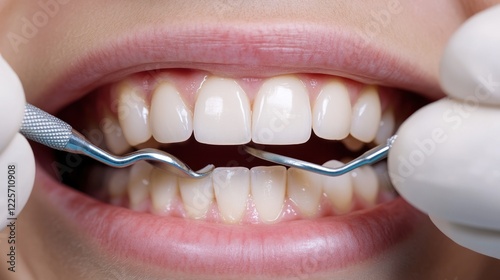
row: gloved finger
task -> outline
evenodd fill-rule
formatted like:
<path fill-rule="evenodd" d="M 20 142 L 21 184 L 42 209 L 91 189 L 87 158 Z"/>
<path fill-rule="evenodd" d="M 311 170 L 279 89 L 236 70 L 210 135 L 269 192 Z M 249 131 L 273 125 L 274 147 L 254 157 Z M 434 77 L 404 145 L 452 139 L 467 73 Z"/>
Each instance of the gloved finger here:
<path fill-rule="evenodd" d="M 0 155 L 0 180 L 2 187 L 2 193 L 0 196 L 0 230 L 10 223 L 15 222 L 15 219 L 24 207 L 31 193 L 34 182 L 35 174 L 35 162 L 32 150 L 28 142 L 21 134 L 17 133 L 9 144 Z"/>
<path fill-rule="evenodd" d="M 475 15 L 466 22 L 460 28 L 451 38 L 445 50 L 441 60 L 440 79 L 441 86 L 447 95 L 472 103 L 493 104 L 500 105 L 500 4 L 493 7 Z"/>
<path fill-rule="evenodd" d="M 426 213 L 458 224 L 500 231 L 500 145 L 500 121 L 500 111 L 497 107 L 485 106 L 468 107 L 465 103 L 448 98 L 430 104 L 416 112 L 401 125 L 397 132 L 398 136 L 390 151 L 388 159 L 388 168 L 392 183 L 400 195 L 417 208 Z"/>
<path fill-rule="evenodd" d="M 457 224 L 431 216 L 431 220 L 436 226 L 440 230 L 447 236 L 454 241 L 464 247 L 479 253 L 496 258 L 500 258 L 500 231 L 488 230 L 464 226 Z"/>
<path fill-rule="evenodd" d="M 19 130 L 24 114 L 25 100 L 24 92 L 19 78 L 2 56 L 0 54 L 0 131 L 1 129 L 0 138 L 0 154 L 11 141 Z"/>

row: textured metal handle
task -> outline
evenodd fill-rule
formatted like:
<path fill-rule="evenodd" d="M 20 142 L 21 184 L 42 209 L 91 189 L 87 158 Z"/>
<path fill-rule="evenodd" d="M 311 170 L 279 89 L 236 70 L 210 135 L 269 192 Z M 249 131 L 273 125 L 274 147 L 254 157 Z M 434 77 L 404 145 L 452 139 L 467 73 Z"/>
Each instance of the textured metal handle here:
<path fill-rule="evenodd" d="M 63 121 L 36 107 L 30 104 L 26 104 L 24 118 L 19 132 L 27 138 L 52 148 L 60 150 L 65 150 L 66 146 L 68 143 L 72 134 L 72 127 Z"/>

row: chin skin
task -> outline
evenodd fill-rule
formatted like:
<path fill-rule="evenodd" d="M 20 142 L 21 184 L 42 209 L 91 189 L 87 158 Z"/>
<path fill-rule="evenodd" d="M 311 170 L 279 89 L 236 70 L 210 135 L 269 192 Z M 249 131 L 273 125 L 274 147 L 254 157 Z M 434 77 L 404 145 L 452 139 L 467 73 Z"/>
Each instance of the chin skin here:
<path fill-rule="evenodd" d="M 390 0 L 374 1 L 306 1 L 298 1 L 293 5 L 283 1 L 262 2 L 258 1 L 232 1 L 241 3 L 238 7 L 229 9 L 222 15 L 216 11 L 216 7 L 195 1 L 148 1 L 150 8 L 138 1 L 70 1 L 31 39 L 16 50 L 7 37 L 8 32 L 21 33 L 21 17 L 29 17 L 41 9 L 33 0 L 0 1 L 0 52 L 19 74 L 24 85 L 28 101 L 43 105 L 40 97 L 50 86 L 51 77 L 62 71 L 64 65 L 89 47 L 103 45 L 111 38 L 123 34 L 138 23 L 146 25 L 160 22 L 166 24 L 190 22 L 196 24 L 216 20 L 224 23 L 273 21 L 283 23 L 312 22 L 326 26 L 340 26 L 362 31 L 371 12 L 386 8 Z M 157 266 L 139 263 L 103 252 L 97 243 L 80 232 L 46 199 L 39 184 L 35 183 L 33 193 L 18 220 L 17 237 L 17 250 L 18 270 L 15 274 L 6 270 L 5 256 L 1 256 L 0 279 L 240 279 L 253 279 L 244 275 L 213 276 L 193 275 L 169 271 Z M 454 243 L 435 228 L 427 217 L 418 230 L 396 245 L 368 260 L 333 271 L 312 275 L 295 275 L 295 279 L 497 279 L 500 275 L 500 261 L 477 254 Z M 432 86 L 437 86 L 439 58 L 447 39 L 466 18 L 498 1 L 431 1 L 424 4 L 400 0 L 403 11 L 393 18 L 392 23 L 375 36 L 372 43 L 381 45 L 429 72 Z M 8 248 L 4 238 L 0 238 L 0 252 L 6 252 Z M 6 230 L 0 236 L 6 236 Z"/>

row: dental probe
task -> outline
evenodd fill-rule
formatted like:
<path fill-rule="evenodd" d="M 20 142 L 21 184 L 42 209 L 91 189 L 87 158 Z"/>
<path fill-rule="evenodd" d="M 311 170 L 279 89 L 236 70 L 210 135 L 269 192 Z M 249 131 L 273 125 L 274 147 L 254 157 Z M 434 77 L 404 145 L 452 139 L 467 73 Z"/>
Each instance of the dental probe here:
<path fill-rule="evenodd" d="M 214 165 L 208 165 L 201 169 L 195 172 L 187 165 L 175 157 L 163 151 L 151 148 L 138 150 L 123 156 L 119 156 L 113 155 L 99 148 L 91 143 L 81 134 L 73 129 L 69 124 L 30 104 L 26 104 L 24 118 L 19 132 L 27 138 L 51 148 L 72 153 L 85 155 L 109 166 L 120 168 L 129 166 L 138 161 L 144 160 L 159 168 L 172 172 L 185 177 L 198 178 L 202 178 L 210 174 L 214 170 Z"/>
<path fill-rule="evenodd" d="M 362 155 L 338 168 L 331 168 L 282 155 L 256 149 L 248 146 L 244 146 L 245 151 L 258 158 L 279 164 L 300 169 L 319 174 L 329 176 L 339 176 L 365 165 L 370 165 L 386 158 L 391 147 L 398 135 L 394 135 L 386 141 L 386 144 L 379 145 L 362 154 Z"/>

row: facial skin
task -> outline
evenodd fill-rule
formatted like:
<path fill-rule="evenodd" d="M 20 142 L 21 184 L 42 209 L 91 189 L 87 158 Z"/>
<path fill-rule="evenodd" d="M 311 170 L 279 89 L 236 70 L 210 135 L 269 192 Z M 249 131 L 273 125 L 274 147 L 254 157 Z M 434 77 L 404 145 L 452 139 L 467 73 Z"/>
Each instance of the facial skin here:
<path fill-rule="evenodd" d="M 28 101 L 43 108 L 53 108 L 53 104 L 46 104 L 43 97 L 70 63 L 91 49 L 106 45 L 114 38 L 121 37 L 132 29 L 150 25 L 162 26 L 166 28 L 187 25 L 200 25 L 216 22 L 228 26 L 241 22 L 259 25 L 290 24 L 302 26 L 339 27 L 370 38 L 370 44 L 377 45 L 413 65 L 423 80 L 408 82 L 404 86 L 429 97 L 438 98 L 442 96 L 438 86 L 438 73 L 439 59 L 447 40 L 456 28 L 469 17 L 499 1 L 428 1 L 424 3 L 406 0 L 399 0 L 399 5 L 396 13 L 391 13 L 390 22 L 369 34 L 367 25 L 372 18 L 372 13 L 388 8 L 392 0 L 364 1 L 122 1 L 73 0 L 59 6 L 60 10 L 51 17 L 46 25 L 37 29 L 33 37 L 13 43 L 10 33 L 23 34 L 23 18 L 30 18 L 41 9 L 36 1 L 24 0 L 0 1 L 0 52 L 16 71 L 22 80 Z M 1 257 L 0 279 L 193 279 L 189 272 L 168 272 L 154 265 L 140 264 L 102 252 L 94 242 L 71 226 L 46 198 L 41 188 L 41 182 L 37 181 L 31 198 L 19 219 L 18 238 L 18 272 L 12 273 L 5 268 L 4 256 Z M 480 255 L 456 245 L 437 230 L 427 219 L 416 233 L 392 248 L 368 260 L 334 271 L 307 275 L 306 279 L 402 279 L 481 279 L 494 278 L 500 276 L 500 262 Z M 242 76 L 237 67 L 233 76 Z M 220 71 L 230 76 L 232 69 Z M 2 253 L 7 244 L 1 239 Z M 222 277 L 207 276 L 207 279 L 221 279 Z"/>

